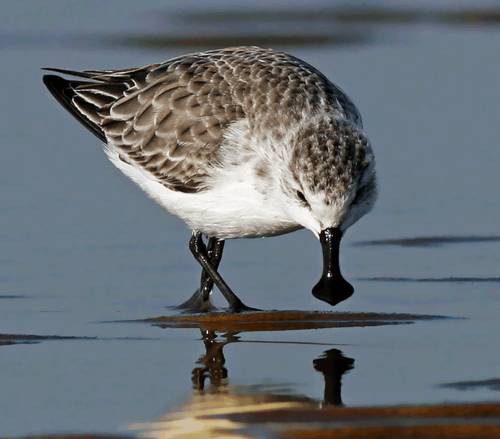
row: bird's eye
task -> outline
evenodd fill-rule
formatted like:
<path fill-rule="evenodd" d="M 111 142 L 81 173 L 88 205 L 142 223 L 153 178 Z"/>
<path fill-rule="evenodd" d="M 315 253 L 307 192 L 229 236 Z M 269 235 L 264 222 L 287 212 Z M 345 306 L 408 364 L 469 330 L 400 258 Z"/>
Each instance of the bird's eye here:
<path fill-rule="evenodd" d="M 306 199 L 303 193 L 304 192 L 298 191 L 296 193 L 297 197 L 304 206 L 309 206 L 309 204 Z"/>

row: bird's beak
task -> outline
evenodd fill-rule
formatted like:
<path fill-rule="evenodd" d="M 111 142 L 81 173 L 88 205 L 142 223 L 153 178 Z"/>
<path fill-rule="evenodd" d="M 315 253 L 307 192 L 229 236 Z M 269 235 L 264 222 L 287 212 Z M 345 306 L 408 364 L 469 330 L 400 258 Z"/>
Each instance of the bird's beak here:
<path fill-rule="evenodd" d="M 315 297 L 328 303 L 333 306 L 348 298 L 353 294 L 354 290 L 353 286 L 346 281 L 341 274 L 339 262 L 339 255 L 340 243 L 342 236 L 341 230 L 337 228 L 326 228 L 320 232 L 319 237 L 322 248 L 323 256 L 323 273 L 321 279 L 313 288 L 312 293 Z"/>

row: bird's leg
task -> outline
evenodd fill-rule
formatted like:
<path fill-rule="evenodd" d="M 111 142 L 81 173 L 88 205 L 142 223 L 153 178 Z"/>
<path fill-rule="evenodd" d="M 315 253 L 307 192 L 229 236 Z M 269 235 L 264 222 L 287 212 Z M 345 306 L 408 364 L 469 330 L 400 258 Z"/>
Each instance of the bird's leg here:
<path fill-rule="evenodd" d="M 208 258 L 210 263 L 215 270 L 218 270 L 219 265 L 222 258 L 223 251 L 224 247 L 224 240 L 213 238 L 209 238 L 207 249 Z M 204 301 L 209 300 L 209 296 L 214 286 L 214 282 L 205 269 L 202 269 L 201 279 L 200 284 L 200 292 Z"/>
<path fill-rule="evenodd" d="M 194 231 L 189 243 L 189 247 L 194 257 L 202 267 L 208 276 L 221 292 L 228 302 L 232 312 L 238 312 L 254 310 L 254 308 L 247 307 L 234 293 L 230 288 L 209 259 L 207 247 L 203 241 L 201 232 L 195 232 Z"/>
<path fill-rule="evenodd" d="M 176 306 L 176 309 L 180 309 L 193 312 L 205 312 L 213 310 L 215 308 L 210 300 L 210 294 L 213 288 L 213 281 L 207 273 L 205 269 L 202 269 L 200 282 L 200 286 L 191 297 L 180 305 Z M 217 270 L 221 259 L 224 245 L 224 241 L 217 238 L 209 238 L 207 246 L 207 254 L 210 262 Z"/>

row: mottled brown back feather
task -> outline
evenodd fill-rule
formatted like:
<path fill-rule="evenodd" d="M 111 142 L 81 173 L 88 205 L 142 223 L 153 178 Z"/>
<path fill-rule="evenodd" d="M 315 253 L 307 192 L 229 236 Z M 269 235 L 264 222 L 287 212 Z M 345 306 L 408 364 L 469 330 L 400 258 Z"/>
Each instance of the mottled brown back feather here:
<path fill-rule="evenodd" d="M 283 131 L 284 126 L 299 122 L 306 114 L 321 110 L 335 113 L 361 127 L 361 119 L 354 105 L 345 94 L 315 69 L 303 61 L 281 52 L 253 47 L 238 47 L 187 55 L 161 63 L 132 69 L 76 72 L 54 69 L 62 73 L 83 77 L 95 82 L 67 81 L 61 78 L 49 80 L 47 86 L 64 106 L 99 137 L 115 147 L 123 160 L 146 169 L 168 188 L 188 192 L 200 191 L 205 188 L 210 169 L 219 163 L 220 148 L 227 126 L 240 119 L 247 118 L 251 130 Z M 58 81 L 61 86 L 64 80 L 64 91 L 54 93 L 52 85 Z"/>

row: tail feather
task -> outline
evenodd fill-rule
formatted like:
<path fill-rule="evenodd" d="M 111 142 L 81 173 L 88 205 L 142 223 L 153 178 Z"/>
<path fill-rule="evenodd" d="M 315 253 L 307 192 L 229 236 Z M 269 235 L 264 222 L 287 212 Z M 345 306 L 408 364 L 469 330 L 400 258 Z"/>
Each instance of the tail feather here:
<path fill-rule="evenodd" d="M 91 109 L 87 106 L 91 105 L 88 101 L 78 95 L 75 89 L 79 86 L 90 84 L 89 82 L 67 80 L 56 75 L 43 75 L 43 82 L 55 99 L 81 123 L 102 141 L 106 143 L 106 138 L 103 131 L 98 124 L 97 112 L 98 108 Z"/>
<path fill-rule="evenodd" d="M 85 71 L 77 71 L 65 69 L 58 68 L 54 68 L 44 67 L 46 68 L 42 68 L 42 70 L 52 72 L 79 77 L 88 79 L 92 79 L 93 75 L 89 72 Z"/>

